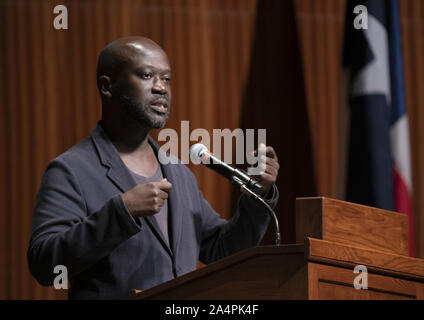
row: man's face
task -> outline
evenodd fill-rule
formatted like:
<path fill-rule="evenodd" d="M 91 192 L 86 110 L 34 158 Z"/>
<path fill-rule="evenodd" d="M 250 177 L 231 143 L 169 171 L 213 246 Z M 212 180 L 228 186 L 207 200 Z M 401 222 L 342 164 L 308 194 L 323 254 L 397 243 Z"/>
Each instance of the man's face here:
<path fill-rule="evenodd" d="M 171 89 L 170 85 L 171 75 L 171 71 L 167 57 L 161 50 L 145 50 L 141 52 L 136 51 L 131 60 L 128 67 L 120 74 L 118 79 L 113 85 L 113 93 L 114 99 L 117 99 L 117 103 L 130 118 L 136 120 L 143 126 L 153 129 L 162 128 L 166 123 L 169 117 L 171 100 Z"/>

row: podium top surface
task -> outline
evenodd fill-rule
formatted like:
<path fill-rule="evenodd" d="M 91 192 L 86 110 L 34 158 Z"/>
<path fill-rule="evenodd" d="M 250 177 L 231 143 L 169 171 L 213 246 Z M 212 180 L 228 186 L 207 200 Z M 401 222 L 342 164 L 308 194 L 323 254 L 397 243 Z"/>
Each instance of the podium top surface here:
<path fill-rule="evenodd" d="M 309 198 L 296 198 L 296 242 L 301 243 L 308 237 L 332 241 L 343 244 L 358 246 L 401 255 L 409 256 L 409 246 L 408 215 L 400 213 L 329 198 L 323 197 L 313 197 Z"/>

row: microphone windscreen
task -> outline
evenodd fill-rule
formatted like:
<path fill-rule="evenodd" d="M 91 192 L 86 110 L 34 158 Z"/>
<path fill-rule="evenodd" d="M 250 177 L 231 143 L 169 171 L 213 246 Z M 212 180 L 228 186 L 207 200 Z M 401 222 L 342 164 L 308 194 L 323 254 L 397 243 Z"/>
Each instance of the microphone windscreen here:
<path fill-rule="evenodd" d="M 190 148 L 190 158 L 192 162 L 196 164 L 200 164 L 202 161 L 203 155 L 208 152 L 208 148 L 204 145 L 200 143 L 199 143 L 192 145 Z"/>

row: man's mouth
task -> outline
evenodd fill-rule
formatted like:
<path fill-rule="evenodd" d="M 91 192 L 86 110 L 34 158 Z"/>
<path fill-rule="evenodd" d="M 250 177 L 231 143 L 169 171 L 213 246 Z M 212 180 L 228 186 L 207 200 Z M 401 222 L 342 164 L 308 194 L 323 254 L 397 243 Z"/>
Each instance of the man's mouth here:
<path fill-rule="evenodd" d="M 168 111 L 168 107 L 167 102 L 163 101 L 157 101 L 153 103 L 152 102 L 151 106 L 153 110 L 160 114 L 166 114 Z"/>

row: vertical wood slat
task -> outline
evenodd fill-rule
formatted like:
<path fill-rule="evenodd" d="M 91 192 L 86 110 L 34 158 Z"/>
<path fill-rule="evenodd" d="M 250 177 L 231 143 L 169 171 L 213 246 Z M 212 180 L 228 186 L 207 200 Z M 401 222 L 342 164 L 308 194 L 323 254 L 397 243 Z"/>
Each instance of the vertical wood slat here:
<path fill-rule="evenodd" d="M 9 183 L 8 197 L 10 200 L 8 213 L 8 229 L 7 231 L 9 240 L 8 247 L 8 256 L 11 263 L 7 265 L 8 281 L 8 289 L 12 297 L 16 296 L 20 281 L 19 274 L 19 262 L 18 258 L 19 252 L 19 248 L 17 245 L 15 233 L 13 231 L 18 229 L 17 220 L 18 216 L 13 212 L 18 212 L 19 201 L 18 196 L 19 189 L 17 187 L 19 180 L 19 172 L 16 166 L 18 159 L 18 139 L 20 132 L 17 126 L 18 96 L 18 86 L 16 64 L 17 57 L 15 56 L 16 48 L 17 29 L 15 24 L 17 20 L 18 9 L 8 2 L 10 10 L 7 16 L 7 24 L 14 27 L 14 32 L 8 33 L 8 42 L 10 45 L 8 48 L 8 66 L 7 73 L 11 76 L 8 89 L 8 95 L 9 97 L 8 104 L 15 107 L 9 109 L 8 123 L 10 132 L 15 132 L 10 137 L 8 148 L 8 173 Z"/>
<path fill-rule="evenodd" d="M 8 273 L 8 267 L 9 261 L 6 260 L 9 254 L 8 250 L 10 238 L 8 230 L 9 230 L 10 202 L 6 200 L 9 199 L 9 185 L 6 189 L 5 185 L 9 183 L 10 180 L 8 164 L 9 166 L 9 157 L 6 157 L 6 150 L 9 150 L 9 145 L 10 141 L 7 137 L 10 131 L 9 122 L 9 112 L 8 108 L 3 107 L 1 112 L 2 116 L 2 127 L 3 133 L 2 138 L 2 145 L 4 152 L 4 156 L 0 157 L 2 162 L 2 169 L 4 173 L 3 177 L 7 181 L 2 186 L 4 192 L 3 194 L 2 209 L 5 214 L 1 215 L 3 242 L 1 253 L 6 257 L 0 260 L 1 273 L 2 277 L 3 289 L 2 291 L 3 297 L 6 297 L 9 291 L 9 281 L 10 277 Z M 8 70 L 9 66 L 6 62 L 9 52 L 6 50 L 0 50 L 2 55 L 4 55 L 3 59 L 1 60 L 2 68 L 1 72 L 3 93 L 0 97 L 2 101 L 1 105 L 5 106 L 9 104 L 10 82 L 9 83 Z M 0 10 L 3 14 L 1 20 L 5 25 L 8 21 L 7 16 L 10 15 L 10 4 L 5 2 L 4 10 Z M 1 28 L 2 34 L 2 39 L 8 40 L 9 39 L 7 31 L 5 32 L 6 28 Z"/>
<path fill-rule="evenodd" d="M 20 283 L 18 287 L 18 292 L 22 292 L 25 299 L 29 292 L 23 287 L 31 280 L 27 271 L 26 273 L 25 262 L 26 258 L 25 251 L 28 241 L 28 237 L 23 235 L 27 235 L 29 232 L 28 228 L 30 217 L 28 214 L 31 210 L 31 195 L 32 189 L 31 182 L 31 164 L 25 160 L 31 158 L 33 145 L 31 142 L 31 131 L 33 128 L 31 121 L 33 112 L 32 110 L 24 107 L 30 103 L 29 95 L 19 95 L 19 107 L 21 110 L 20 118 L 21 128 L 21 135 L 19 143 L 20 148 L 19 153 L 21 178 L 18 182 L 20 189 L 20 200 L 21 206 L 20 211 L 22 214 L 19 219 L 19 239 L 15 239 L 19 244 L 20 267 L 18 270 Z M 20 62 L 17 66 L 18 84 L 25 87 L 31 87 L 31 78 L 25 76 L 26 67 L 30 64 L 30 58 L 29 53 L 26 47 L 26 40 L 24 36 L 26 32 L 30 32 L 28 20 L 29 10 L 19 10 L 17 18 L 17 30 L 18 36 L 17 40 L 18 44 L 18 48 L 17 55 Z"/>
<path fill-rule="evenodd" d="M 424 147 L 422 142 L 424 138 L 424 132 L 423 128 L 424 118 L 424 114 L 422 110 L 424 103 L 424 62 L 423 58 L 424 52 L 424 42 L 422 36 L 422 32 L 424 25 L 424 8 L 422 1 L 412 0 L 406 1 L 399 1 L 399 6 L 401 18 L 401 25 L 403 49 L 405 84 L 406 104 L 410 128 L 411 150 L 412 166 L 414 225 L 415 247 L 415 255 L 419 257 L 424 257 L 424 236 L 422 230 L 424 230 L 424 170 L 422 165 L 424 162 Z"/>
<path fill-rule="evenodd" d="M 424 118 L 424 114 L 422 106 L 424 105 L 424 62 L 423 58 L 424 54 L 424 42 L 422 37 L 424 25 L 424 6 L 422 1 L 414 1 L 416 8 L 414 19 L 419 22 L 419 23 L 414 32 L 414 43 L 417 47 L 415 53 L 414 59 L 416 64 L 415 68 L 413 69 L 416 77 L 413 81 L 417 95 L 417 101 L 413 104 L 414 110 L 412 115 L 416 121 L 413 126 L 414 126 L 415 139 L 414 141 L 416 146 L 420 146 L 421 148 L 416 149 L 415 170 L 417 179 L 416 187 L 415 208 L 419 209 L 421 213 L 416 215 L 415 235 L 418 235 L 417 244 L 418 249 L 421 256 L 424 256 L 424 236 L 422 231 L 424 227 L 424 172 L 422 164 L 424 163 L 424 148 L 423 144 L 424 138 L 424 132 L 423 128 Z"/>
<path fill-rule="evenodd" d="M 324 8 L 324 4 L 322 0 L 312 1 L 312 10 L 316 18 L 313 29 L 313 36 L 315 40 L 315 47 L 314 49 L 316 62 L 315 73 L 315 80 L 314 78 L 316 96 L 315 100 L 317 104 L 316 109 L 320 111 L 317 112 L 317 117 L 319 141 L 326 141 L 327 148 L 330 152 L 320 152 L 319 146 L 323 144 L 316 145 L 314 152 L 317 159 L 317 165 L 320 165 L 320 169 L 314 172 L 322 175 L 321 184 L 318 183 L 319 187 L 321 190 L 320 194 L 329 194 L 328 189 L 329 184 L 328 177 L 331 170 L 328 166 L 328 156 L 331 151 L 331 147 L 327 139 L 328 123 L 328 117 L 329 111 L 328 98 L 326 90 L 328 85 L 327 64 L 327 50 L 328 42 L 327 31 L 324 24 L 327 19 L 323 18 L 326 12 Z M 322 181 L 327 181 L 327 183 L 323 185 Z"/>
<path fill-rule="evenodd" d="M 0 188 L 0 253 L 3 257 L 0 260 L 0 284 L 0 297 L 5 297 L 7 294 L 7 264 L 5 257 L 7 250 L 7 245 L 8 237 L 7 230 L 7 218 L 8 212 L 6 202 L 7 199 L 6 194 L 7 190 L 6 183 L 1 183 Z M 4 50 L 0 50 L 0 105 L 5 105 L 6 103 L 5 98 L 7 93 L 6 91 L 7 87 L 6 70 L 6 59 L 7 55 Z M 7 116 L 5 108 L 1 107 L 0 110 L 0 150 L 6 150 L 7 138 L 6 140 L 7 130 Z M 0 176 L 7 182 L 7 171 L 6 169 L 7 163 L 5 155 L 0 156 Z M 0 21 L 5 21 L 7 12 L 6 6 L 0 12 Z M 6 28 L 0 28 L 0 39 L 6 39 Z"/>
<path fill-rule="evenodd" d="M 84 109 L 88 107 L 85 103 L 83 94 L 85 86 L 84 84 L 89 84 L 90 82 L 83 70 L 83 62 L 85 58 L 83 55 L 82 39 L 87 31 L 83 26 L 83 20 L 81 19 L 82 7 L 82 3 L 78 1 L 72 1 L 69 8 L 68 8 L 70 12 L 75 12 L 75 14 L 69 15 L 70 24 L 72 24 L 71 41 L 70 43 L 71 47 L 70 49 L 71 55 L 69 62 L 72 67 L 72 85 L 74 92 L 72 109 L 74 112 L 75 121 L 74 126 L 76 130 L 76 136 L 77 140 L 81 140 L 87 134 L 84 125 L 86 115 Z M 108 21 L 115 21 L 113 18 Z"/>

